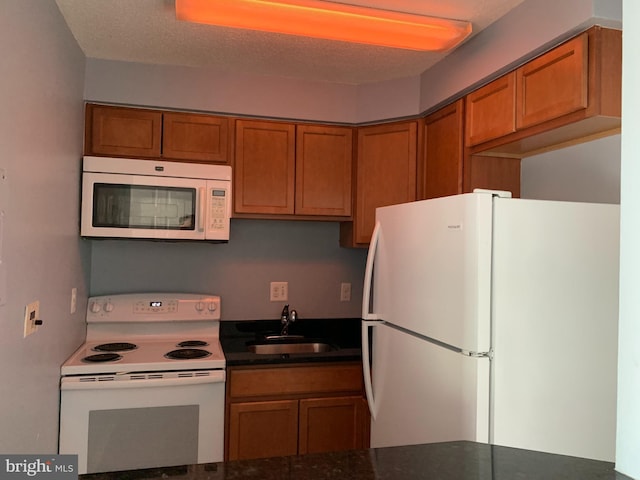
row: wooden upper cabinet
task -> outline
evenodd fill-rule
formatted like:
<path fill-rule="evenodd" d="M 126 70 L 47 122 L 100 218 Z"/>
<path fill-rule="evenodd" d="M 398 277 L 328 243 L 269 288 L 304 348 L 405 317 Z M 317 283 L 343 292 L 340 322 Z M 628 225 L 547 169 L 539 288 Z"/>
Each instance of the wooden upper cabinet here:
<path fill-rule="evenodd" d="M 266 121 L 236 120 L 234 178 L 234 204 L 236 213 L 281 214 L 294 214 L 295 182 L 295 128 L 293 124 Z"/>
<path fill-rule="evenodd" d="M 85 154 L 92 155 L 106 155 L 151 158 L 160 157 L 161 151 L 162 127 L 162 115 L 160 111 L 87 104 L 86 112 L 85 133 Z"/>
<path fill-rule="evenodd" d="M 423 151 L 418 167 L 418 199 L 425 199 L 458 194 L 462 193 L 463 181 L 463 165 L 464 151 L 463 147 L 464 115 L 464 101 L 461 99 L 451 104 L 426 117 L 423 124 Z"/>
<path fill-rule="evenodd" d="M 417 136 L 417 121 L 409 121 L 382 125 L 362 127 L 357 129 L 357 151 L 355 208 L 353 224 L 341 226 L 341 243 L 346 246 L 351 245 L 365 245 L 369 243 L 375 222 L 375 208 L 382 206 L 410 202 L 416 200 Z"/>
<path fill-rule="evenodd" d="M 229 149 L 230 139 L 229 118 L 210 115 L 174 112 L 102 105 L 88 104 L 86 110 L 85 154 L 121 157 L 161 159 L 205 163 L 229 163 Z"/>
<path fill-rule="evenodd" d="M 621 90 L 622 44 L 621 31 L 595 26 L 532 60 L 508 74 L 467 95 L 466 100 L 466 147 L 470 148 L 472 154 L 480 153 L 493 155 L 528 156 L 570 142 L 621 128 Z"/>
<path fill-rule="evenodd" d="M 516 71 L 517 89 L 516 113 L 517 129 L 524 128 L 533 125 L 582 109 L 586 109 L 588 105 L 588 35 L 583 34 L 563 44 L 549 52 L 531 61 Z"/>
<path fill-rule="evenodd" d="M 350 216 L 352 200 L 351 196 L 352 176 L 351 178 L 353 148 L 352 129 L 348 127 L 337 127 L 313 125 L 298 125 L 296 132 L 296 161 L 295 214 L 307 215 Z"/>
<path fill-rule="evenodd" d="M 474 91 L 466 96 L 466 145 L 471 146 L 512 133 L 516 130 L 515 108 L 516 96 L 515 72 L 511 72 Z"/>
<path fill-rule="evenodd" d="M 229 156 L 228 150 L 229 136 L 229 119 L 225 117 L 219 117 L 203 114 L 175 113 L 163 113 L 163 143 L 162 156 L 167 159 L 188 160 L 210 163 L 227 163 Z"/>
<path fill-rule="evenodd" d="M 235 213 L 242 214 L 292 215 L 307 216 L 334 216 L 349 217 L 351 213 L 351 180 L 353 145 L 353 128 L 316 125 L 293 124 L 265 121 L 238 120 L 236 124 L 235 179 Z"/>

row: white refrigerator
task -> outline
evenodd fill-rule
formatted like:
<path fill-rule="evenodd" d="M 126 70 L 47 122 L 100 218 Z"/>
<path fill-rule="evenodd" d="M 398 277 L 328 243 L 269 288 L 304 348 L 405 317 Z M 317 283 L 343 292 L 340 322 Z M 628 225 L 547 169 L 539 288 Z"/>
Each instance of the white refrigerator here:
<path fill-rule="evenodd" d="M 461 440 L 467 440 L 608 461 L 614 461 L 615 437 L 619 246 L 619 205 L 514 199 L 506 192 L 480 192 L 378 208 L 366 267 L 363 300 L 363 359 L 366 392 L 371 413 L 371 447 L 378 447 Z"/>

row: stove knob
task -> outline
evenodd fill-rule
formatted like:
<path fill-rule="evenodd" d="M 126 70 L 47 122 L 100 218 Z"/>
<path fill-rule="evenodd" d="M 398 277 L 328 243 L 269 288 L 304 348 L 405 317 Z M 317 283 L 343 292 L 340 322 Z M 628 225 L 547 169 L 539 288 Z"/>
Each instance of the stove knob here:
<path fill-rule="evenodd" d="M 215 302 L 208 302 L 208 310 L 211 312 L 215 312 L 217 308 L 217 306 Z"/>
<path fill-rule="evenodd" d="M 100 312 L 101 308 L 100 304 L 96 302 L 92 302 L 90 306 L 90 310 L 92 313 L 96 313 Z"/>
<path fill-rule="evenodd" d="M 103 308 L 105 312 L 112 312 L 114 309 L 114 305 L 110 302 L 109 301 L 105 303 Z"/>
<path fill-rule="evenodd" d="M 198 312 L 202 312 L 204 309 L 204 303 L 202 302 L 198 302 L 195 304 L 195 308 Z"/>

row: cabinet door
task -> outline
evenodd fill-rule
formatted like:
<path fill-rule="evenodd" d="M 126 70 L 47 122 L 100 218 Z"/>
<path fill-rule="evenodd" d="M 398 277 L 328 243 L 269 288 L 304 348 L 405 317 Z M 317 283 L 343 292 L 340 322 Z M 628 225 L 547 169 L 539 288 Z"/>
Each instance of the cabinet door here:
<path fill-rule="evenodd" d="M 365 401 L 361 396 L 308 399 L 300 400 L 299 447 L 299 454 L 302 454 L 365 448 L 368 444 L 367 426 L 369 418 Z"/>
<path fill-rule="evenodd" d="M 279 214 L 294 214 L 295 154 L 295 126 L 291 124 L 265 121 L 236 120 L 236 152 L 234 168 L 234 204 L 236 213 Z"/>
<path fill-rule="evenodd" d="M 228 163 L 228 152 L 229 118 L 207 115 L 179 113 L 164 113 L 163 124 L 163 147 L 162 156 L 167 159 L 186 160 L 219 163 Z"/>
<path fill-rule="evenodd" d="M 419 198 L 425 199 L 458 194 L 462 192 L 463 176 L 463 160 L 464 156 L 463 145 L 464 104 L 462 98 L 425 118 L 423 135 L 424 141 L 424 150 L 419 171 L 420 171 Z"/>
<path fill-rule="evenodd" d="M 280 400 L 273 401 L 242 403 L 233 403 L 229 405 L 228 452 L 228 460 L 259 458 L 278 456 L 296 455 L 298 447 L 298 400 Z"/>
<path fill-rule="evenodd" d="M 85 154 L 92 155 L 109 155 L 148 158 L 159 158 L 161 150 L 162 120 L 162 113 L 158 111 L 115 107 L 89 104 L 86 111 Z"/>
<path fill-rule="evenodd" d="M 375 211 L 377 207 L 414 201 L 416 197 L 417 130 L 417 121 L 359 128 L 357 134 L 357 176 L 353 239 L 356 244 L 367 244 L 370 240 L 375 222 Z"/>
<path fill-rule="evenodd" d="M 568 113 L 587 108 L 588 104 L 588 34 L 583 34 L 543 55 L 531 61 L 516 71 L 517 81 L 517 128 L 522 128 L 553 119 Z"/>
<path fill-rule="evenodd" d="M 516 130 L 515 111 L 515 71 L 499 78 L 467 95 L 465 100 L 466 116 L 465 132 L 467 146 L 471 146 L 512 133 Z"/>
<path fill-rule="evenodd" d="M 352 154 L 353 150 L 352 139 L 352 129 L 347 127 L 339 127 L 304 125 L 298 125 L 296 133 L 296 188 L 295 213 L 303 215 L 318 215 L 351 216 Z"/>

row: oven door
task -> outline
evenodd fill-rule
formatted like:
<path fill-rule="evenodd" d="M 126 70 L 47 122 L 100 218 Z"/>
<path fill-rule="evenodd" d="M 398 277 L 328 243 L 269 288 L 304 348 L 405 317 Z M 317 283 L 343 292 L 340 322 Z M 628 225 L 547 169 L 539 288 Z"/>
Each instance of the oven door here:
<path fill-rule="evenodd" d="M 204 371 L 163 372 L 63 377 L 61 383 L 61 402 L 59 454 L 77 454 L 79 474 L 223 461 L 224 428 L 225 370 Z"/>
<path fill-rule="evenodd" d="M 94 237 L 205 240 L 205 205 L 207 201 L 207 184 L 206 180 L 166 177 L 106 173 L 84 172 L 82 184 L 81 237 Z"/>

